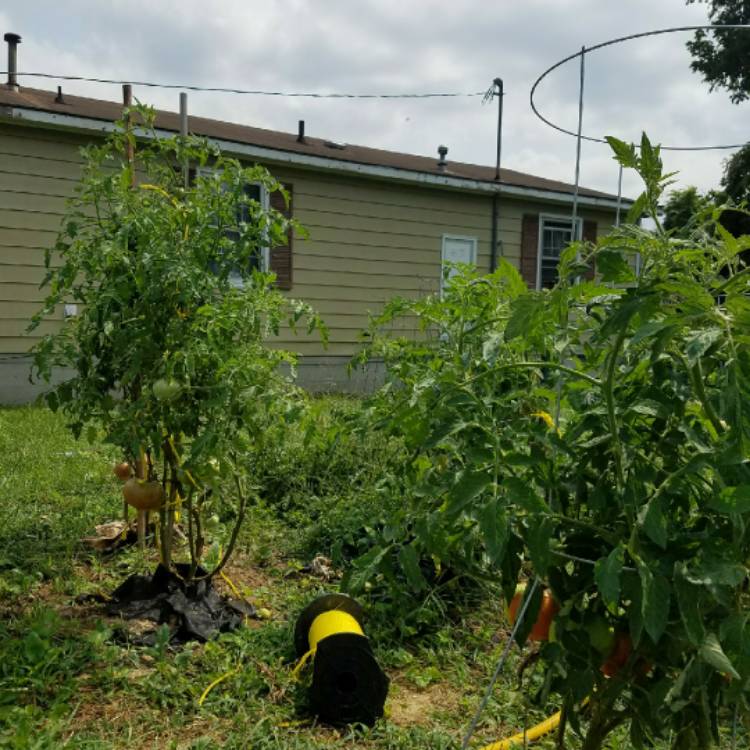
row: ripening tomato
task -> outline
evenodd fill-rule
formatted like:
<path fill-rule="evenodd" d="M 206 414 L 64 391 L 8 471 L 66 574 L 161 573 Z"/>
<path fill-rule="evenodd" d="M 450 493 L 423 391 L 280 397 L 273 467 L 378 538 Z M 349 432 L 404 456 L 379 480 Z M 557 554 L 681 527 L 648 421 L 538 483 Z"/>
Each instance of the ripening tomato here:
<path fill-rule="evenodd" d="M 606 661 L 602 664 L 601 671 L 607 677 L 612 677 L 618 673 L 625 665 L 628 661 L 632 652 L 632 640 L 629 633 L 619 631 L 615 633 L 613 646 Z"/>
<path fill-rule="evenodd" d="M 159 509 L 164 501 L 164 492 L 161 484 L 156 481 L 145 481 L 134 478 L 130 478 L 125 483 L 123 487 L 123 493 L 125 501 L 130 505 L 141 511 L 147 511 Z"/>
<path fill-rule="evenodd" d="M 131 468 L 129 463 L 125 462 L 121 462 L 114 465 L 113 472 L 118 479 L 125 481 L 130 478 L 131 474 Z"/>
<path fill-rule="evenodd" d="M 542 600 L 536 620 L 529 635 L 529 639 L 533 641 L 547 641 L 549 638 L 550 628 L 553 620 L 560 608 L 554 599 L 550 591 L 545 589 L 542 595 Z M 518 584 L 515 594 L 508 607 L 507 613 L 510 624 L 513 625 L 516 619 L 517 613 L 521 605 L 526 588 L 526 584 Z"/>
<path fill-rule="evenodd" d="M 633 647 L 632 640 L 628 632 L 616 632 L 614 636 L 614 644 L 607 659 L 600 668 L 602 673 L 609 678 L 614 676 L 622 670 L 631 658 Z M 652 671 L 653 665 L 650 661 L 636 654 L 636 658 L 634 659 L 632 673 L 636 678 L 645 677 Z"/>

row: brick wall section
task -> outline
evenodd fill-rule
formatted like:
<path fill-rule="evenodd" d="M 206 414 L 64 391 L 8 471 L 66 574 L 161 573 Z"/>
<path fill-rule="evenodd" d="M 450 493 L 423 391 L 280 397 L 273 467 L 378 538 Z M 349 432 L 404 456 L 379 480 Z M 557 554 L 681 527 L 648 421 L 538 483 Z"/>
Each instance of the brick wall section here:
<path fill-rule="evenodd" d="M 537 265 L 537 259 L 539 236 L 539 219 L 538 214 L 524 214 L 522 220 L 520 256 L 520 269 L 521 275 L 530 289 L 536 289 Z"/>
<path fill-rule="evenodd" d="M 276 274 L 276 284 L 278 288 L 288 290 L 292 288 L 293 255 L 292 248 L 293 243 L 292 230 L 290 229 L 287 236 L 287 244 L 270 248 L 269 270 Z M 281 192 L 277 191 L 271 194 L 269 201 L 271 207 L 281 213 L 287 218 L 292 218 L 293 212 L 293 194 L 291 185 L 285 184 L 285 188 L 289 194 L 289 202 L 288 207 Z"/>

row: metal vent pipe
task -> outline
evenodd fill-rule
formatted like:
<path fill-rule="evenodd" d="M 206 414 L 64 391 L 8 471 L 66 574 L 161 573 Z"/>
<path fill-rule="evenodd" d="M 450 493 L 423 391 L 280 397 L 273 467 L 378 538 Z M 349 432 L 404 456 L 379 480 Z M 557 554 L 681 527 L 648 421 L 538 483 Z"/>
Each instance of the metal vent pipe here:
<path fill-rule="evenodd" d="M 21 36 L 15 33 L 9 32 L 4 34 L 4 41 L 8 43 L 7 87 L 14 90 L 18 91 L 17 74 L 17 47 L 22 41 Z"/>
<path fill-rule="evenodd" d="M 444 170 L 447 165 L 446 157 L 448 152 L 448 148 L 441 144 L 438 148 L 439 160 L 437 163 L 438 169 Z"/>

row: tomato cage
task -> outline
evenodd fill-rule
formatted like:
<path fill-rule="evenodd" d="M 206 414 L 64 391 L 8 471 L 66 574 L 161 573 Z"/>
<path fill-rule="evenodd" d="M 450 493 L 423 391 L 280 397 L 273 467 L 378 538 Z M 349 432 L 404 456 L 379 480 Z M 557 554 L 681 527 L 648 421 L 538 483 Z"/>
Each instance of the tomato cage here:
<path fill-rule="evenodd" d="M 726 30 L 750 30 L 750 25 L 739 24 L 729 25 L 713 25 L 709 24 L 673 27 L 642 32 L 608 40 L 588 47 L 583 45 L 579 51 L 571 54 L 553 64 L 540 74 L 531 87 L 529 98 L 530 107 L 537 118 L 550 128 L 576 139 L 575 173 L 573 201 L 571 215 L 575 227 L 578 213 L 578 196 L 580 175 L 581 145 L 583 141 L 607 145 L 606 139 L 583 133 L 583 115 L 584 111 L 586 62 L 589 55 L 598 50 L 643 38 L 666 35 L 681 32 L 705 30 L 719 31 Z M 537 100 L 537 95 L 540 84 L 554 72 L 577 58 L 579 63 L 578 112 L 577 129 L 573 131 L 558 124 L 551 117 L 543 115 Z M 748 142 L 741 143 L 697 145 L 660 145 L 661 150 L 680 152 L 695 152 L 717 150 L 733 150 L 745 146 Z M 620 222 L 622 203 L 622 183 L 623 169 L 621 164 L 618 169 L 616 227 Z"/>

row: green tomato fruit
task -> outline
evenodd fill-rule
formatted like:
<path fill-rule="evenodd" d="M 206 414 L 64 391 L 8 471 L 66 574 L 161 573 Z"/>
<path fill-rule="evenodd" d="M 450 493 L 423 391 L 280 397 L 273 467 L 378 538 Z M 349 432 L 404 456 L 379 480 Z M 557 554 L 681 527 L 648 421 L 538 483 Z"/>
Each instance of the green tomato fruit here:
<path fill-rule="evenodd" d="M 604 655 L 609 654 L 612 650 L 615 640 L 614 628 L 603 618 L 598 617 L 586 626 L 586 628 L 592 647 L 598 652 Z"/>
<path fill-rule="evenodd" d="M 206 519 L 205 524 L 205 528 L 208 533 L 213 534 L 217 534 L 221 529 L 221 518 L 215 514 Z"/>
<path fill-rule="evenodd" d="M 156 399 L 160 401 L 173 401 L 180 393 L 182 388 L 179 382 L 173 379 L 167 380 L 163 379 L 159 379 L 152 385 L 152 391 Z"/>

